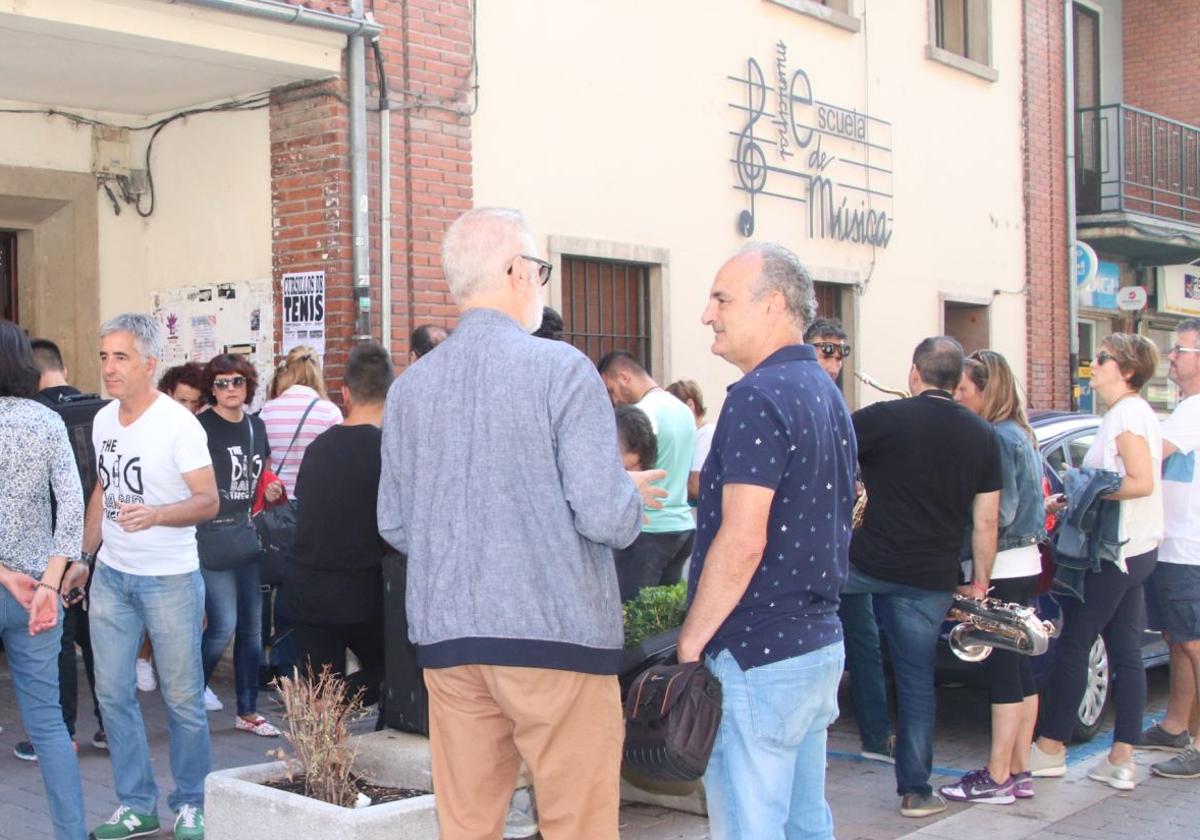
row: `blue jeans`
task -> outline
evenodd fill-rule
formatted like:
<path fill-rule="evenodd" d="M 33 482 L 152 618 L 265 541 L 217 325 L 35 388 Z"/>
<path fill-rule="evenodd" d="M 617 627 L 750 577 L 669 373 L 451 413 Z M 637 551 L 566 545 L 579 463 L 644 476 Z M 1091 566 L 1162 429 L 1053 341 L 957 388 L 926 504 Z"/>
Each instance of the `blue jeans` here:
<path fill-rule="evenodd" d="M 235 685 L 238 715 L 249 715 L 256 711 L 258 688 L 258 673 L 262 649 L 262 599 L 260 587 L 260 564 L 255 562 L 233 570 L 223 571 L 202 570 L 205 587 L 205 610 L 208 622 L 201 641 L 204 681 L 206 686 L 230 639 L 235 637 L 234 652 Z"/>
<path fill-rule="evenodd" d="M 852 703 L 863 749 L 879 753 L 886 753 L 888 740 L 892 733 L 878 628 L 871 594 L 842 594 L 839 615 L 843 625 L 846 665 L 849 673 Z"/>
<path fill-rule="evenodd" d="M 140 814 L 156 815 L 158 797 L 141 710 L 136 697 L 135 663 L 144 630 L 153 643 L 161 695 L 167 712 L 171 767 L 176 786 L 167 802 L 174 812 L 184 805 L 203 807 L 204 781 L 210 769 L 209 730 L 204 706 L 200 643 L 204 604 L 204 584 L 199 572 L 162 576 L 127 575 L 97 562 L 90 597 L 90 617 L 95 656 L 96 687 L 105 723 L 118 802 Z"/>
<path fill-rule="evenodd" d="M 28 633 L 29 615 L 5 587 L 0 587 L 0 630 L 24 728 L 35 748 L 57 840 L 82 840 L 87 836 L 80 769 L 62 714 L 59 693 L 58 658 L 61 647 L 61 607 L 59 625 L 32 637 Z"/>
<path fill-rule="evenodd" d="M 826 730 L 838 716 L 837 691 L 844 663 L 843 644 L 836 643 L 806 654 L 743 671 L 728 650 L 706 659 L 706 664 L 722 685 L 722 719 L 704 780 L 707 795 L 710 831 L 713 840 L 732 838 L 819 838 L 833 840 L 833 818 L 825 798 Z"/>
<path fill-rule="evenodd" d="M 883 630 L 890 641 L 889 649 L 897 690 L 897 714 L 896 773 L 898 794 L 933 794 L 929 783 L 933 761 L 933 736 L 936 706 L 934 675 L 937 642 L 942 623 L 952 602 L 953 593 L 923 589 L 870 577 L 852 565 L 844 594 L 871 594 Z"/>

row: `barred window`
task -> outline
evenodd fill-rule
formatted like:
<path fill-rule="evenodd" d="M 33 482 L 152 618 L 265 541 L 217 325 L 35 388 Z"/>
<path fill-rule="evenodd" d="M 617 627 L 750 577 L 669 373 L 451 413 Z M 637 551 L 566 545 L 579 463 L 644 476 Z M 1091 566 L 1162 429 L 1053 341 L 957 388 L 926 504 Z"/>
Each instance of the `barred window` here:
<path fill-rule="evenodd" d="M 562 255 L 561 296 L 565 338 L 595 362 L 612 350 L 624 350 L 635 356 L 652 376 L 650 269 L 648 264 L 604 260 Z"/>

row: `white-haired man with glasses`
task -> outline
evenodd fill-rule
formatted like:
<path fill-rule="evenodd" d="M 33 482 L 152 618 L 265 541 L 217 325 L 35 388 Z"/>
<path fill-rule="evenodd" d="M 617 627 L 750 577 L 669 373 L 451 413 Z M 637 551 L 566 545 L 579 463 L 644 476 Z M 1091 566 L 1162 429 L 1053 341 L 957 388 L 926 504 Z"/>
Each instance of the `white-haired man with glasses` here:
<path fill-rule="evenodd" d="M 632 543 L 641 526 L 643 501 L 661 493 L 648 486 L 662 471 L 626 474 L 617 451 L 615 423 L 604 386 L 589 359 L 567 343 L 534 338 L 543 314 L 542 288 L 551 275 L 521 214 L 515 210 L 482 207 L 462 215 L 446 232 L 443 247 L 444 276 L 463 313 L 450 337 L 393 383 L 385 406 L 378 519 L 381 535 L 407 558 L 408 627 L 429 691 L 430 740 L 440 833 L 445 840 L 500 836 L 522 758 L 529 767 L 537 794 L 539 831 L 548 840 L 617 840 L 623 723 L 616 672 L 622 645 L 622 617 L 612 550 Z"/>

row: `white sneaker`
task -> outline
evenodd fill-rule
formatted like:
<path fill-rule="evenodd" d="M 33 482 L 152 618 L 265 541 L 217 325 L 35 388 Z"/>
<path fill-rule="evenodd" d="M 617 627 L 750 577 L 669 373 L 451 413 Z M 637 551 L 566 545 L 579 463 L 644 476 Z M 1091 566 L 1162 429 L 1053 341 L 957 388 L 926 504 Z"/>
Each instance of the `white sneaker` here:
<path fill-rule="evenodd" d="M 207 685 L 204 692 L 204 702 L 206 711 L 221 711 L 224 707 L 222 702 Z"/>
<path fill-rule="evenodd" d="M 532 788 L 525 787 L 516 789 L 510 802 L 503 833 L 503 838 L 527 838 L 535 836 L 538 832 L 538 827 L 535 817 L 535 805 Z"/>
<path fill-rule="evenodd" d="M 137 689 L 143 692 L 152 692 L 156 690 L 158 685 L 152 661 L 148 659 L 137 658 L 135 667 L 136 673 L 136 681 Z"/>
<path fill-rule="evenodd" d="M 1086 774 L 1093 780 L 1102 782 L 1117 790 L 1129 791 L 1135 789 L 1135 774 L 1132 762 L 1121 765 L 1112 765 L 1106 757 Z"/>

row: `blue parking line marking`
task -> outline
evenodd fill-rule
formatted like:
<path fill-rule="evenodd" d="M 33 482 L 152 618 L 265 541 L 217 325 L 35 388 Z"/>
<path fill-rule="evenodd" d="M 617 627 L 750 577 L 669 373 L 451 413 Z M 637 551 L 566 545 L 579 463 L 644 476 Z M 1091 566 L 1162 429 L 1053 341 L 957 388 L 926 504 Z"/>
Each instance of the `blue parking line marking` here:
<path fill-rule="evenodd" d="M 1069 766 L 1094 757 L 1102 753 L 1107 753 L 1111 747 L 1112 742 L 1113 726 L 1108 726 L 1098 732 L 1096 736 L 1087 744 L 1080 746 L 1068 746 L 1068 755 L 1067 762 Z M 1142 726 L 1143 731 L 1158 721 L 1156 716 L 1145 715 Z"/>
<path fill-rule="evenodd" d="M 873 761 L 865 758 L 857 753 L 838 750 L 827 750 L 827 756 L 840 759 L 845 759 L 861 763 L 870 761 L 876 764 L 882 764 L 882 762 Z M 934 774 L 952 778 L 960 778 L 970 771 L 962 769 L 934 766 L 932 769 Z"/>

